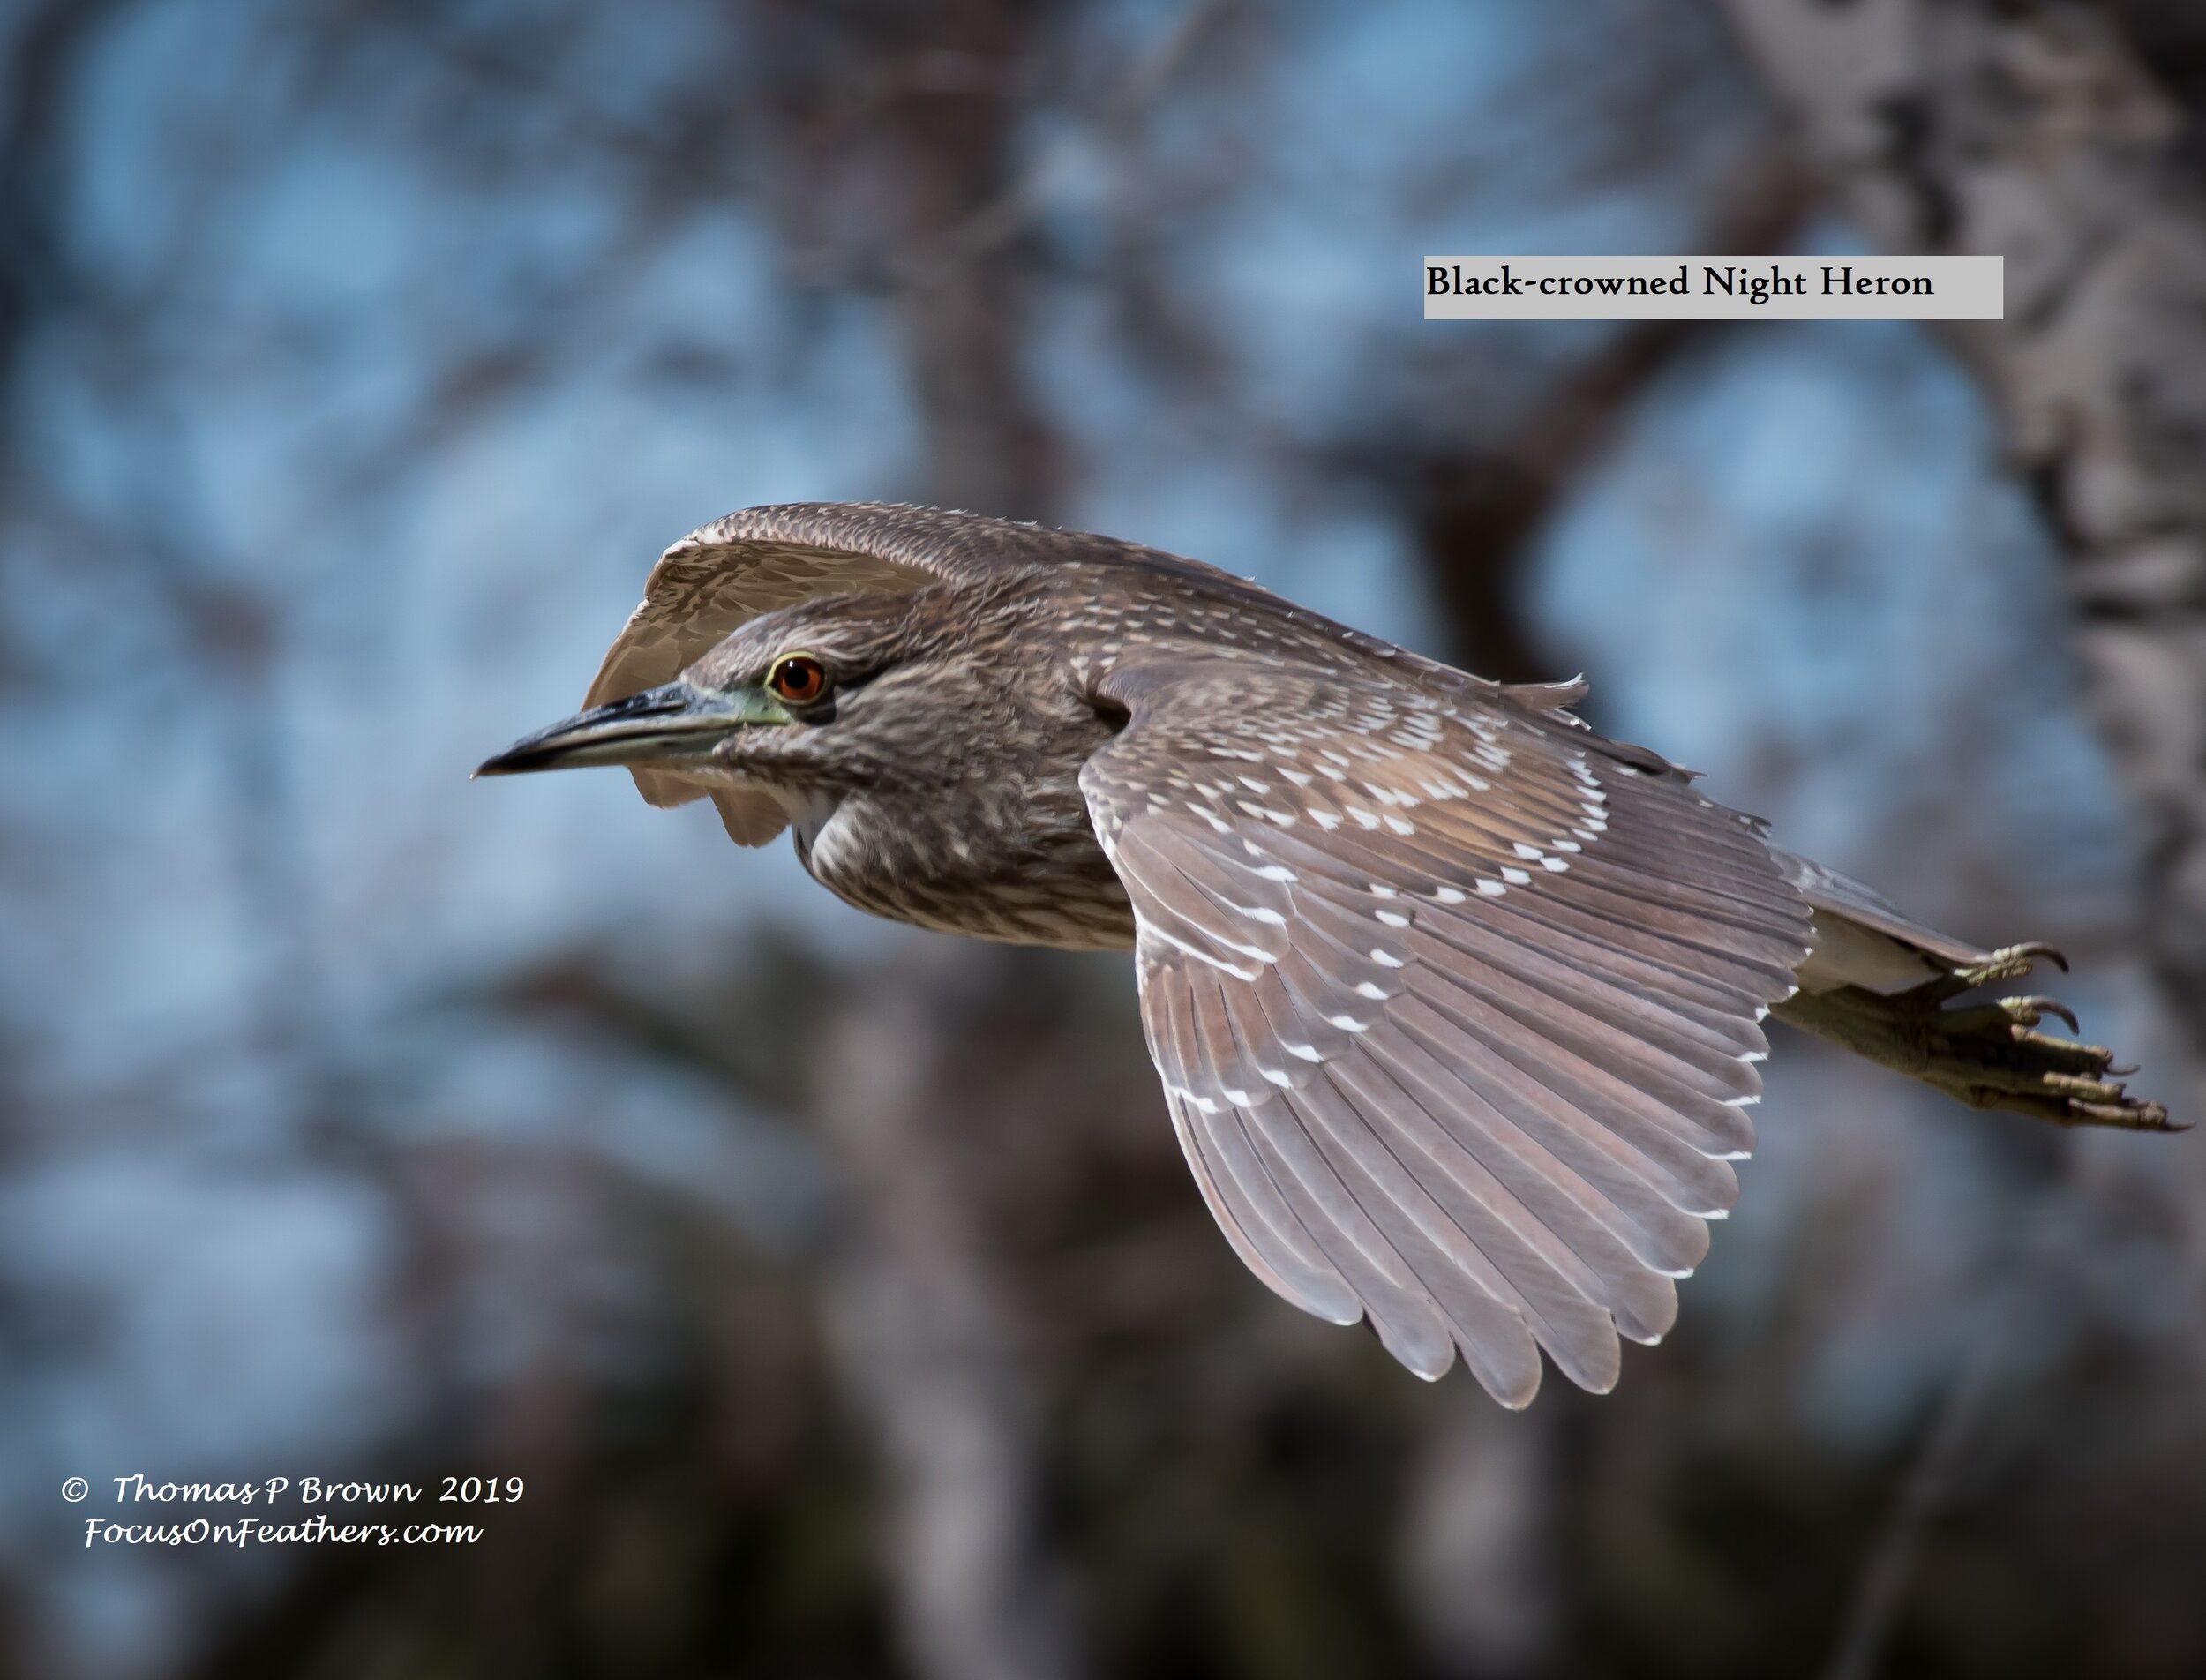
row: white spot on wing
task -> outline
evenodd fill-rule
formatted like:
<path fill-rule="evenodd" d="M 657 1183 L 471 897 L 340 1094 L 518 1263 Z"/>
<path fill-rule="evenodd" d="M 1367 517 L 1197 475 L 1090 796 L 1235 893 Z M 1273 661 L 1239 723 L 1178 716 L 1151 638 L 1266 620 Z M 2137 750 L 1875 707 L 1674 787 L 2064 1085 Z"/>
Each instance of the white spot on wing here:
<path fill-rule="evenodd" d="M 1212 967 L 1230 974 L 1242 980 L 1253 982 L 1260 977 L 1262 970 L 1258 968 L 1243 968 L 1229 963 L 1178 937 L 1153 922 L 1143 919 L 1141 932 L 1144 937 L 1155 939 Z M 1264 952 L 1235 946 L 1234 949 L 1268 965 L 1271 959 Z"/>

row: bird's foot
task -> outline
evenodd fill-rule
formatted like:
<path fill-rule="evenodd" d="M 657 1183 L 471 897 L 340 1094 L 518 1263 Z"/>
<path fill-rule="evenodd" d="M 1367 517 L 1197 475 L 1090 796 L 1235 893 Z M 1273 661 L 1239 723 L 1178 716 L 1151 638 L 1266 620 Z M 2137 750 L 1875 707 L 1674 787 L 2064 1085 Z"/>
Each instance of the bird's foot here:
<path fill-rule="evenodd" d="M 2128 1095 L 2120 1079 L 2135 1069 L 2114 1065 L 2111 1051 L 2036 1029 L 2046 1016 L 2057 1017 L 2073 1032 L 2080 1031 L 2073 1013 L 2050 998 L 2016 996 L 1982 1005 L 1929 1009 L 1922 1028 L 1933 1081 L 1971 1106 L 2012 1109 L 2061 1123 L 2145 1130 L 2173 1130 L 2164 1106 Z"/>
<path fill-rule="evenodd" d="M 2069 968 L 2065 956 L 2054 948 L 2038 941 L 2003 947 L 1988 954 L 1982 962 L 1961 967 L 1902 995 L 1928 994 L 1940 1001 L 1991 984 L 2022 978 L 2031 972 L 2039 960 L 2049 961 L 2065 973 Z M 2055 1004 L 2048 1012 L 2060 1014 L 2075 1030 L 2073 1016 Z"/>
<path fill-rule="evenodd" d="M 2040 957 L 2067 965 L 2051 948 L 2033 944 L 2008 947 L 1974 964 L 1889 996 L 1851 986 L 1825 993 L 1797 994 L 1775 1011 L 1782 1017 L 1936 1087 L 1972 1107 L 2007 1109 L 2062 1124 L 2145 1130 L 2178 1130 L 2163 1105 L 2128 1095 L 2120 1079 L 2135 1069 L 2116 1066 L 2109 1050 L 2037 1030 L 2049 1016 L 2079 1031 L 2075 1014 L 2053 999 L 2039 996 L 2010 996 L 1988 1002 L 1947 1007 L 1950 1000 L 1985 985 L 2027 975 Z"/>

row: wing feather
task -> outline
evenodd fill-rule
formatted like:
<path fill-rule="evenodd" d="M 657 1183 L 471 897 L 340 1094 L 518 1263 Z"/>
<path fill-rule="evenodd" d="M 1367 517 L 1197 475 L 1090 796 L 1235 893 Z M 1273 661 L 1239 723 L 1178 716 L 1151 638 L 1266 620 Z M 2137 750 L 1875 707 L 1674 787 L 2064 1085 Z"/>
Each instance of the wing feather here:
<path fill-rule="evenodd" d="M 1391 1029 L 1370 1040 L 1370 1057 L 1416 1105 L 1410 1127 L 1422 1154 L 1474 1196 L 1493 1206 L 1512 1198 L 1532 1216 L 1533 1226 L 1567 1248 L 1572 1258 L 1569 1275 L 1587 1297 L 1610 1308 L 1622 1331 L 1645 1342 L 1660 1338 L 1675 1320 L 1677 1294 L 1670 1277 L 1650 1268 L 1632 1247 L 1633 1218 L 1578 1170 L 1540 1145 L 1529 1132 L 1502 1121 L 1490 1103 L 1401 1031 Z"/>
<path fill-rule="evenodd" d="M 1354 1289 L 1384 1346 L 1412 1371 L 1429 1379 L 1444 1375 L 1455 1356 L 1457 1331 L 1412 1268 L 1418 1258 L 1437 1272 L 1422 1241 L 1390 1239 L 1366 1211 L 1365 1199 L 1374 1197 L 1374 1189 L 1349 1163 L 1347 1178 L 1317 1146 L 1296 1107 L 1282 1102 L 1265 1125 L 1250 1125 L 1245 1110 L 1241 1118 L 1260 1162 L 1331 1261 Z"/>
<path fill-rule="evenodd" d="M 1615 896 L 1605 886 L 1573 891 L 1566 901 L 1551 896 L 1497 894 L 1480 911 L 1500 921 L 1527 920 L 1540 928 L 1574 931 L 1609 953 L 1639 955 L 1690 986 L 1700 987 L 1712 1007 L 1729 1012 L 1768 986 L 1781 968 L 1775 959 L 1759 961 L 1715 940 L 1692 938 L 1697 925 L 1688 920 L 1683 929 L 1658 927 L 1636 912 L 1640 899 Z M 1280 857 L 1322 867 L 1332 859 L 1346 866 L 1362 865 L 1369 874 L 1410 866 L 1437 885 L 1465 891 L 1503 885 L 1497 866 L 1480 871 L 1459 847 L 1452 851 L 1410 840 L 1393 847 L 1369 835 L 1338 832 L 1321 836 L 1297 830 L 1266 837 L 1266 846 Z M 1577 869 L 1581 885 L 1596 879 L 1590 870 Z"/>
<path fill-rule="evenodd" d="M 1112 668 L 1102 691 L 1131 721 L 1082 775 L 1096 828 L 1135 905 L 1144 1023 L 1190 1166 L 1234 1246 L 1275 1291 L 1326 1317 L 1367 1316 L 1387 1350 L 1420 1374 L 1437 1377 L 1459 1353 L 1488 1391 L 1512 1406 L 1533 1398 L 1542 1347 L 1572 1382 L 1600 1391 L 1617 1380 L 1621 1335 L 1653 1342 L 1675 1322 L 1677 1277 L 1692 1271 L 1738 1190 L 1731 1160 L 1750 1150 L 1767 1006 L 1790 994 L 1808 937 L 1807 909 L 1752 823 L 1694 793 L 1685 777 L 1478 686 L 1420 686 L 1415 669 L 1356 668 L 1332 654 L 1317 678 L 1285 659 L 1231 657 L 1211 647 Z"/>
<path fill-rule="evenodd" d="M 1353 1324 L 1363 1316 L 1362 1301 L 1323 1254 L 1255 1158 L 1233 1110 L 1205 1116 L 1180 1097 L 1171 1097 L 1167 1101 L 1183 1150 L 1212 1211 L 1244 1264 L 1278 1294 L 1313 1315 L 1338 1324 Z"/>
<path fill-rule="evenodd" d="M 1602 1391 L 1616 1380 L 1618 1348 L 1607 1307 L 1596 1298 L 1607 1293 L 1571 1248 L 1441 1131 L 1414 1098 L 1367 1056 L 1343 1061 L 1339 1070 L 1297 1101 L 1322 1118 L 1337 1146 L 1362 1160 L 1392 1204 L 1451 1264 L 1435 1285 L 1459 1271 L 1488 1298 L 1515 1309 L 1573 1382 Z"/>
<path fill-rule="evenodd" d="M 1583 1106 L 1503 1056 L 1466 1057 L 1460 1034 L 1429 1011 L 1413 1004 L 1401 1010 L 1401 1043 L 1415 1047 L 1476 1098 L 1476 1103 L 1448 1115 L 1491 1136 L 1525 1142 L 1563 1164 L 1603 1196 L 1626 1224 L 1614 1229 L 1641 1264 L 1668 1277 L 1688 1275 L 1704 1260 L 1708 1242 L 1705 1224 L 1678 1205 L 1692 1195 L 1665 1181 L 1661 1167 L 1617 1127 L 1598 1122 L 1608 1118 L 1601 1104 Z"/>

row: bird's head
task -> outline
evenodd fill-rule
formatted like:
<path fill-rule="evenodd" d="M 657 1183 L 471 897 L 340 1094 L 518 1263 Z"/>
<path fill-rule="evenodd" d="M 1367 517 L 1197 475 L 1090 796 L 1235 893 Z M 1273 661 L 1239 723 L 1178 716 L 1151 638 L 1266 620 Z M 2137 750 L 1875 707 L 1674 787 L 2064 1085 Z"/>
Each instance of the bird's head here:
<path fill-rule="evenodd" d="M 997 614 L 933 588 L 911 595 L 811 599 L 754 619 L 695 659 L 674 680 L 591 709 L 529 736 L 481 765 L 477 776 L 614 764 L 671 772 L 698 783 L 776 791 L 792 810 L 858 788 L 914 791 L 1033 768 L 1019 760 L 1043 747 L 1047 720 L 1037 716 L 1037 673 L 1019 660 L 1021 640 Z"/>

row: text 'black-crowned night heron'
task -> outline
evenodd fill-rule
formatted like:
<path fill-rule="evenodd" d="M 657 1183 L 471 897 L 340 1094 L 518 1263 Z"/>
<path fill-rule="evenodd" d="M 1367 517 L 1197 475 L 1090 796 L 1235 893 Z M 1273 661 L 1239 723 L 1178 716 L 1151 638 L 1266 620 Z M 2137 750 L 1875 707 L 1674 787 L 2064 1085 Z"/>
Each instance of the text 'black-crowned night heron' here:
<path fill-rule="evenodd" d="M 625 764 L 654 805 L 710 798 L 736 842 L 758 846 L 789 827 L 808 873 L 852 904 L 891 919 L 982 938 L 1077 949 L 1133 949 L 1147 1040 L 1186 1159 L 1215 1218 L 1244 1262 L 1286 1300 L 1333 1322 L 1369 1318 L 1386 1348 L 1417 1374 L 1437 1378 L 1457 1354 L 1504 1405 L 1527 1403 L 1540 1381 L 1539 1348 L 1588 1390 L 1614 1384 L 1622 1336 L 1655 1342 L 1738 1188 L 1731 1162 L 1748 1154 L 1770 1010 L 1970 1101 L 2069 1122 L 2165 1129 L 2165 1111 L 2125 1094 L 2106 1053 L 2035 1031 L 2060 1006 L 2034 997 L 1946 1008 L 1961 992 L 2027 971 L 2040 946 L 1984 951 L 1914 923 L 1874 893 L 1773 844 L 1760 822 L 1711 802 L 1657 754 L 1599 737 L 1568 713 L 1582 687 L 1497 686 L 1354 632 L 1207 565 L 1114 540 L 919 507 L 799 504 L 732 514 L 667 549 L 576 716 L 515 744 L 480 773 Z"/>

